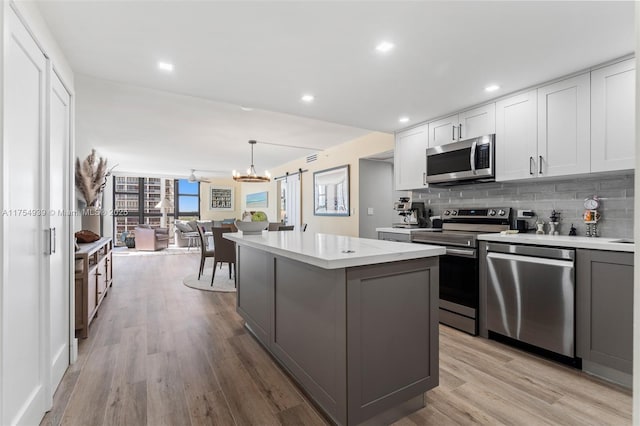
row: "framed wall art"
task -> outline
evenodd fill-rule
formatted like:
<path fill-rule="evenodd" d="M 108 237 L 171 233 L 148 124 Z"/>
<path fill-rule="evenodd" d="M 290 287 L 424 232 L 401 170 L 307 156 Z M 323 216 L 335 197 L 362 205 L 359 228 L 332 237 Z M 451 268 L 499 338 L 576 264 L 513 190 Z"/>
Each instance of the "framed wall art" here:
<path fill-rule="evenodd" d="M 224 187 L 212 186 L 210 189 L 210 195 L 209 210 L 215 210 L 230 211 L 234 210 L 234 188 L 230 187 Z"/>
<path fill-rule="evenodd" d="M 263 191 L 265 192 L 254 193 L 246 195 L 246 209 L 250 210 L 254 210 L 257 208 L 264 208 L 268 207 L 268 191 Z"/>
<path fill-rule="evenodd" d="M 350 216 L 349 197 L 350 192 L 349 181 L 349 165 L 345 165 L 316 172 L 314 172 L 314 215 L 321 216 Z"/>

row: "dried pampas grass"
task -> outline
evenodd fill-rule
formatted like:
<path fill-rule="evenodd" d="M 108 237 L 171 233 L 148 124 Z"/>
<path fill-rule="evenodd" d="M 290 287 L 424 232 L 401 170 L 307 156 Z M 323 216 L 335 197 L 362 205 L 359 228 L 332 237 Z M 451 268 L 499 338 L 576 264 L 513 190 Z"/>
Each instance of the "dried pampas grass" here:
<path fill-rule="evenodd" d="M 99 202 L 100 196 L 106 184 L 106 179 L 111 173 L 111 169 L 107 170 L 107 160 L 101 157 L 96 165 L 96 154 L 95 149 L 92 149 L 91 154 L 87 156 L 85 160 L 81 162 L 79 158 L 76 159 L 75 174 L 76 186 L 84 199 L 88 207 L 99 207 Z"/>

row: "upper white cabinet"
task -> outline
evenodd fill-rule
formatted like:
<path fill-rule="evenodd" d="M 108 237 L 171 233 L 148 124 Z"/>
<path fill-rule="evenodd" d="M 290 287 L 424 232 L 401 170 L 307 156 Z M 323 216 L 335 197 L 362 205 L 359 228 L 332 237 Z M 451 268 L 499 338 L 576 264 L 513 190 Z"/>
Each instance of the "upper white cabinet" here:
<path fill-rule="evenodd" d="M 395 190 L 410 190 L 425 187 L 427 137 L 428 129 L 428 125 L 425 124 L 397 133 L 395 139 L 394 164 Z"/>
<path fill-rule="evenodd" d="M 563 176 L 590 172 L 590 77 L 589 72 L 581 75 L 538 88 L 538 137 L 537 174 L 541 176 Z"/>
<path fill-rule="evenodd" d="M 635 127 L 635 59 L 630 59 L 593 71 L 591 75 L 591 168 L 592 172 L 633 169 L 635 165 L 635 151 L 634 147 Z"/>
<path fill-rule="evenodd" d="M 459 115 L 459 140 L 467 139 L 496 133 L 495 103 L 491 103 L 480 107 L 461 112 Z"/>
<path fill-rule="evenodd" d="M 496 104 L 496 181 L 514 180 L 530 178 L 537 176 L 536 162 L 537 154 L 537 91 L 534 90 L 499 101 Z"/>
<path fill-rule="evenodd" d="M 428 146 L 431 147 L 444 145 L 458 140 L 457 133 L 459 130 L 458 113 L 429 123 L 428 126 Z"/>
<path fill-rule="evenodd" d="M 429 123 L 429 133 L 428 146 L 431 147 L 442 145 L 457 141 L 495 133 L 496 128 L 495 115 L 495 104 L 491 103 L 480 107 L 461 112 Z"/>

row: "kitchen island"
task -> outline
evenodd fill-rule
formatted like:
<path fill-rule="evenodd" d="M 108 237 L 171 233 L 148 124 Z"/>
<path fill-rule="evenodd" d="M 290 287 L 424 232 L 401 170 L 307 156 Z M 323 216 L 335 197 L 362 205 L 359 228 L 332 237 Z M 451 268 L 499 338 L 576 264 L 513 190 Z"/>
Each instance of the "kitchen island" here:
<path fill-rule="evenodd" d="M 438 385 L 438 256 L 446 252 L 442 247 L 383 241 L 326 234 L 264 231 L 261 235 L 243 235 L 239 233 L 225 233 L 224 237 L 236 243 L 237 310 L 252 333 L 334 423 L 342 425 L 388 423 L 424 406 L 424 392 Z"/>

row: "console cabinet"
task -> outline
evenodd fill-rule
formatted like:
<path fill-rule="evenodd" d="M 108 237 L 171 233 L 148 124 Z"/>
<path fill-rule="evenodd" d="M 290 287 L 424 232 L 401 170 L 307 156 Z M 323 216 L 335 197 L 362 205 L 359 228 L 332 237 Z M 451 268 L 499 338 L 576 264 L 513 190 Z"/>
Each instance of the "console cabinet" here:
<path fill-rule="evenodd" d="M 112 239 L 106 237 L 92 243 L 79 244 L 80 249 L 75 252 L 75 328 L 77 337 L 86 338 L 88 334 L 88 328 L 92 320 L 97 316 L 99 307 L 112 284 L 112 254 L 113 244 Z"/>
<path fill-rule="evenodd" d="M 576 355 L 582 359 L 584 371 L 606 378 L 631 388 L 633 356 L 633 253 L 627 253 L 577 249 L 576 289 Z"/>

